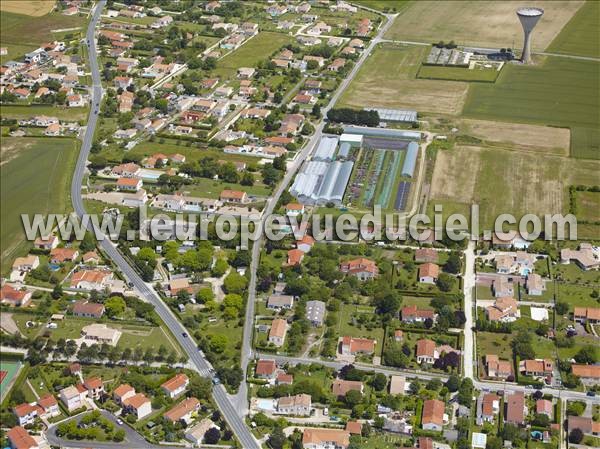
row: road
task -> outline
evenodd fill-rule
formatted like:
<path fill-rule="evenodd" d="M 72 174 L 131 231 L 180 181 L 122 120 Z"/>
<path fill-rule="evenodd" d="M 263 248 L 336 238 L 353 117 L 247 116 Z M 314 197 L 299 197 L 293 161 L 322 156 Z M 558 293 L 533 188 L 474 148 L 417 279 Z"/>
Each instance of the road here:
<path fill-rule="evenodd" d="M 468 246 L 464 253 L 465 259 L 465 273 L 463 279 L 464 309 L 465 316 L 464 335 L 463 360 L 463 376 L 473 379 L 473 365 L 474 361 L 473 354 L 474 353 L 473 332 L 474 323 L 473 318 L 473 289 L 475 285 L 475 241 L 469 240 Z"/>
<path fill-rule="evenodd" d="M 188 337 L 184 337 L 186 330 L 167 306 L 163 302 L 152 286 L 144 282 L 138 274 L 129 264 L 120 253 L 117 248 L 109 239 L 105 238 L 99 240 L 99 245 L 106 254 L 147 301 L 153 304 L 157 313 L 171 331 L 181 346 L 189 357 L 191 363 L 202 376 L 210 377 L 212 367 L 198 350 L 194 342 Z M 86 213 L 81 192 L 82 183 L 98 119 L 99 106 L 102 96 L 102 89 L 97 57 L 97 51 L 95 39 L 95 29 L 99 21 L 101 12 L 106 2 L 103 0 L 98 3 L 87 31 L 87 39 L 89 43 L 90 67 L 93 81 L 92 90 L 92 106 L 72 181 L 71 194 L 74 209 L 77 215 L 81 217 Z M 221 385 L 216 385 L 213 390 L 213 397 L 224 418 L 242 445 L 246 449 L 259 449 L 260 445 L 245 424 L 241 415 L 232 404 L 225 388 Z"/>
<path fill-rule="evenodd" d="M 243 334 L 241 356 L 241 368 L 245 374 L 252 351 L 252 342 L 256 295 L 257 271 L 260 259 L 260 252 L 263 241 L 263 232 L 253 244 L 251 257 L 249 289 Z M 316 127 L 314 134 L 289 167 L 284 177 L 271 197 L 267 200 L 262 217 L 262 222 L 272 214 L 282 193 L 288 186 L 303 162 L 317 145 L 322 135 L 325 124 L 323 120 Z M 387 21 L 380 29 L 377 35 L 363 52 L 353 68 L 348 75 L 340 84 L 327 105 L 322 110 L 323 117 L 334 106 L 377 44 L 380 42 L 381 38 L 393 22 L 395 15 L 386 15 Z M 236 397 L 236 403 L 239 410 L 246 412 L 248 408 L 247 385 L 243 382 Z"/>

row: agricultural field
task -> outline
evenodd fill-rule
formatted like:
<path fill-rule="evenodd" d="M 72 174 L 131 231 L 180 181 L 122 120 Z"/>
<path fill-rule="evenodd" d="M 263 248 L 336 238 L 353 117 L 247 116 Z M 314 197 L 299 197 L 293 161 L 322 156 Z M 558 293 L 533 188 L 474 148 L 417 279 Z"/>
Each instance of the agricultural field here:
<path fill-rule="evenodd" d="M 445 80 L 454 81 L 477 82 L 495 82 L 500 72 L 496 69 L 476 68 L 473 69 L 458 67 L 433 66 L 423 65 L 419 70 L 417 74 L 417 78 L 422 79 Z"/>
<path fill-rule="evenodd" d="M 22 230 L 21 214 L 31 214 L 64 213 L 70 209 L 70 182 L 78 151 L 78 143 L 75 139 L 61 138 L 9 138 L 2 138 L 0 174 L 1 184 L 1 207 L 2 222 L 0 237 L 2 272 L 6 271 L 15 257 L 26 251 L 25 235 Z"/>
<path fill-rule="evenodd" d="M 576 215 L 578 219 L 590 222 L 594 222 L 598 220 L 598 212 L 600 209 L 600 192 L 580 191 L 576 191 L 576 199 L 577 211 Z"/>
<path fill-rule="evenodd" d="M 600 57 L 600 2 L 588 0 L 577 12 L 550 45 L 547 49 L 548 52 L 594 57 Z"/>
<path fill-rule="evenodd" d="M 600 133 L 597 128 L 600 118 L 600 98 L 596 95 L 590 95 L 590 92 L 598 92 L 600 88 L 598 73 L 600 66 L 598 62 L 577 60 L 554 57 L 549 57 L 534 66 L 510 65 L 504 68 L 496 83 L 492 85 L 481 83 L 471 85 L 464 109 L 464 116 L 471 118 L 547 125 L 571 128 L 571 156 L 579 158 L 600 159 Z"/>
<path fill-rule="evenodd" d="M 244 43 L 241 47 L 219 60 L 216 68 L 213 73 L 223 78 L 228 78 L 232 79 L 236 77 L 237 69 L 241 67 L 255 67 L 258 62 L 269 57 L 274 52 L 282 46 L 292 42 L 292 38 L 288 35 L 282 33 L 270 32 L 261 32 Z"/>
<path fill-rule="evenodd" d="M 56 2 L 52 0 L 20 0 L 18 1 L 4 1 L 0 3 L 0 11 L 36 17 L 44 16 L 53 10 Z"/>
<path fill-rule="evenodd" d="M 397 18 L 385 37 L 394 40 L 407 40 L 431 43 L 441 41 L 453 41 L 459 45 L 472 45 L 495 48 L 521 46 L 523 31 L 515 11 L 524 4 L 519 1 L 481 1 L 424 1 L 412 2 Z M 533 50 L 543 50 L 547 47 L 583 4 L 583 1 L 536 1 L 527 2 L 527 6 L 538 6 L 545 10 L 544 16 L 537 26 L 532 40 Z"/>
<path fill-rule="evenodd" d="M 428 113 L 458 115 L 462 111 L 464 102 L 467 95 L 469 84 L 464 82 L 416 79 L 422 60 L 429 51 L 429 47 L 421 46 L 411 46 L 387 43 L 376 48 L 361 68 L 349 87 L 343 94 L 336 107 L 349 107 L 362 108 L 366 106 L 393 108 L 406 108 Z M 386 71 L 380 68 L 386 66 Z"/>
<path fill-rule="evenodd" d="M 485 146 L 509 149 L 518 149 L 518 151 L 528 151 L 561 156 L 569 156 L 570 132 L 569 128 L 563 128 L 544 126 L 479 120 L 463 119 L 460 131 L 460 136 L 473 137 L 481 141 L 477 144 L 485 144 Z"/>
<path fill-rule="evenodd" d="M 73 16 L 66 16 L 55 12 L 38 17 L 22 14 L 17 14 L 5 10 L 4 5 L 8 3 L 22 3 L 20 2 L 10 2 L 2 1 L 2 13 L 0 17 L 0 44 L 8 49 L 8 54 L 1 57 L 1 62 L 13 59 L 17 59 L 26 53 L 36 48 L 44 42 L 55 39 L 59 40 L 69 33 L 73 34 L 75 31 L 55 33 L 51 30 L 74 28 L 84 26 L 86 22 L 86 18 L 77 15 Z"/>
<path fill-rule="evenodd" d="M 408 4 L 408 0 L 357 0 L 352 2 L 358 5 L 363 6 L 382 11 L 398 12 L 405 8 Z"/>
<path fill-rule="evenodd" d="M 89 107 L 74 108 L 60 107 L 49 105 L 3 105 L 0 109 L 0 115 L 3 119 L 8 118 L 13 118 L 17 119 L 34 117 L 40 115 L 46 115 L 55 117 L 61 120 L 78 121 L 83 121 L 88 117 L 89 111 Z"/>
<path fill-rule="evenodd" d="M 583 161 L 575 159 L 532 153 L 475 147 L 456 146 L 453 150 L 439 151 L 432 180 L 428 213 L 432 213 L 435 204 L 443 204 L 445 216 L 456 213 L 468 214 L 470 204 L 475 203 L 480 205 L 480 223 L 489 230 L 495 219 L 500 213 L 512 213 L 518 218 L 524 214 L 568 213 L 568 186 L 573 184 L 596 185 L 600 168 L 600 161 Z"/>

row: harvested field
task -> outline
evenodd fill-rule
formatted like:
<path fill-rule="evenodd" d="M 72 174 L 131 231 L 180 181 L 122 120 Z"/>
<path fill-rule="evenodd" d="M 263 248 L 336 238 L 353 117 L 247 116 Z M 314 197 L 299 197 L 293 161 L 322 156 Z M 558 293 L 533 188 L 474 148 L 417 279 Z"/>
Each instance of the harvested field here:
<path fill-rule="evenodd" d="M 0 3 L 0 11 L 13 13 L 36 17 L 44 16 L 53 10 L 56 2 L 53 0 L 25 0 L 13 1 L 5 0 Z"/>
<path fill-rule="evenodd" d="M 490 143 L 497 144 L 500 146 L 514 147 L 515 146 L 522 150 L 533 151 L 549 154 L 568 156 L 570 143 L 570 130 L 567 128 L 560 128 L 543 126 L 489 121 L 464 119 L 463 123 L 465 127 L 464 133 Z"/>
<path fill-rule="evenodd" d="M 480 223 L 489 228 L 500 213 L 511 213 L 518 219 L 526 213 L 541 215 L 549 213 L 568 213 L 568 186 L 574 184 L 593 185 L 597 184 L 600 170 L 600 161 L 581 161 L 576 159 L 536 153 L 457 146 L 454 150 L 440 151 L 437 158 L 432 182 L 429 207 L 431 213 L 435 204 L 444 204 L 444 216 L 455 212 L 467 214 L 470 203 L 480 204 Z"/>
<path fill-rule="evenodd" d="M 408 46 L 397 44 L 385 44 L 380 46 L 371 54 L 339 101 L 338 106 L 344 106 L 360 108 L 368 106 L 378 107 L 415 109 L 420 112 L 426 112 L 456 115 L 461 113 L 468 89 L 468 83 L 463 82 L 428 80 L 415 78 L 425 54 L 429 51 L 429 47 L 417 46 Z M 380 68 L 386 66 L 386 71 Z"/>
<path fill-rule="evenodd" d="M 496 48 L 521 45 L 523 31 L 515 13 L 516 9 L 523 6 L 522 1 L 424 1 L 412 2 L 398 17 L 386 35 L 386 38 L 396 40 L 410 40 L 431 43 L 443 40 L 447 42 L 452 40 L 459 45 L 470 45 Z M 538 1 L 527 2 L 527 6 L 537 6 L 543 8 L 545 12 L 532 37 L 533 50 L 544 50 L 554 39 L 582 5 L 583 1 Z"/>

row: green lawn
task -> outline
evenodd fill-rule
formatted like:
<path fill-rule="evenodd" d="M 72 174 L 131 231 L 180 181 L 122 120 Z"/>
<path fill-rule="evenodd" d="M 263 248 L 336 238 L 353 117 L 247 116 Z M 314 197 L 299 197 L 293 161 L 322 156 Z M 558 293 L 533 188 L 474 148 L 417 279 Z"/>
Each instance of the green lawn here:
<path fill-rule="evenodd" d="M 474 82 L 495 82 L 500 72 L 495 69 L 472 69 L 456 67 L 432 66 L 422 65 L 416 77 L 424 79 L 431 79 Z"/>
<path fill-rule="evenodd" d="M 70 184 L 72 174 L 78 153 L 79 144 L 77 140 L 68 138 L 2 138 L 2 153 L 3 163 L 0 168 L 1 197 L 1 222 L 0 241 L 3 274 L 12 264 L 14 257 L 26 253 L 28 247 L 22 227 L 21 214 L 34 214 L 63 213 L 70 210 Z"/>
<path fill-rule="evenodd" d="M 593 0 L 588 0 L 578 11 L 549 46 L 547 51 L 551 52 L 594 57 L 600 57 L 600 2 Z"/>
<path fill-rule="evenodd" d="M 341 337 L 346 336 L 376 339 L 375 356 L 380 356 L 381 354 L 384 336 L 384 332 L 383 328 L 377 327 L 369 329 L 364 325 L 360 325 L 357 320 L 361 317 L 359 316 L 363 314 L 365 318 L 370 318 L 374 312 L 374 308 L 365 308 L 364 306 L 350 305 L 343 304 L 338 313 L 339 320 L 337 328 L 338 335 Z"/>
<path fill-rule="evenodd" d="M 570 127 L 572 132 L 571 153 L 574 157 L 593 159 L 600 159 L 600 134 L 597 129 L 600 118 L 600 96 L 589 94 L 600 90 L 600 81 L 598 74 L 600 63 L 596 62 L 554 57 L 549 57 L 544 61 L 532 66 L 512 65 L 505 67 L 495 84 L 478 83 L 471 85 L 463 113 L 468 117 L 494 120 Z"/>
<path fill-rule="evenodd" d="M 267 58 L 282 46 L 292 42 L 293 40 L 289 35 L 281 33 L 271 32 L 262 32 L 257 35 L 246 42 L 239 48 L 223 58 L 218 62 L 217 67 L 213 72 L 220 77 L 232 79 L 236 77 L 238 68 L 243 67 L 255 67 L 258 62 Z"/>

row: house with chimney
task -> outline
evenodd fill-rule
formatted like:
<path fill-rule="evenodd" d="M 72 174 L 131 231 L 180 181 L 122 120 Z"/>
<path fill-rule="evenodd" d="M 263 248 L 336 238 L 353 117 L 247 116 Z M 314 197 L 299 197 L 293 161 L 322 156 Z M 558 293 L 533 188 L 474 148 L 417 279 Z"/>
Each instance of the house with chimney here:
<path fill-rule="evenodd" d="M 349 274 L 356 277 L 362 281 L 372 279 L 378 276 L 379 272 L 376 262 L 366 258 L 362 257 L 360 258 L 354 259 L 343 262 L 340 265 L 340 270 L 342 273 Z"/>
<path fill-rule="evenodd" d="M 554 364 L 552 360 L 546 359 L 529 359 L 525 360 L 521 360 L 519 364 L 519 372 L 524 375 L 536 378 L 546 378 L 553 375 L 554 369 Z"/>
<path fill-rule="evenodd" d="M 425 263 L 420 265 L 419 264 L 418 273 L 418 279 L 420 283 L 434 284 L 436 283 L 440 273 L 440 269 L 438 265 L 434 263 Z"/>
<path fill-rule="evenodd" d="M 193 416 L 197 413 L 200 408 L 200 403 L 198 399 L 194 397 L 189 397 L 173 407 L 169 410 L 163 415 L 166 420 L 174 424 L 175 423 L 182 422 L 188 425 L 192 422 Z"/>
<path fill-rule="evenodd" d="M 500 360 L 498 356 L 494 354 L 486 354 L 485 357 L 485 364 L 487 373 L 487 377 L 500 380 L 506 380 L 508 377 L 513 375 L 512 363 L 507 360 Z"/>
<path fill-rule="evenodd" d="M 435 323 L 437 318 L 437 314 L 431 309 L 423 309 L 419 308 L 415 305 L 412 305 L 401 308 L 401 316 L 402 322 L 410 324 L 420 323 L 424 323 L 427 319 L 431 319 Z"/>
<path fill-rule="evenodd" d="M 344 336 L 339 338 L 339 346 L 340 354 L 345 355 L 369 354 L 373 354 L 374 350 L 375 350 L 376 340 L 369 339 L 365 338 L 356 338 L 348 336 Z"/>
<path fill-rule="evenodd" d="M 445 413 L 445 403 L 436 399 L 431 399 L 424 401 L 421 422 L 423 430 L 442 431 L 444 424 L 448 422 L 448 417 Z"/>

